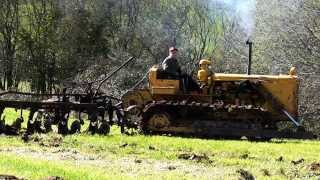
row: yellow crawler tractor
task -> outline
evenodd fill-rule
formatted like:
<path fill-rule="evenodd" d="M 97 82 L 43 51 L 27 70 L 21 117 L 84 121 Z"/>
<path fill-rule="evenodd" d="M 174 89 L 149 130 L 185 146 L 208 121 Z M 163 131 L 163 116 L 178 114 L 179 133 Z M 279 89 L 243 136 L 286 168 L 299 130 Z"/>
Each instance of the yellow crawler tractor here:
<path fill-rule="evenodd" d="M 135 126 L 146 133 L 183 134 L 202 136 L 210 136 L 239 138 L 244 136 L 250 139 L 269 139 L 274 137 L 287 138 L 310 138 L 310 134 L 296 129 L 302 129 L 298 120 L 298 100 L 297 96 L 299 83 L 296 68 L 292 67 L 287 75 L 250 75 L 250 67 L 247 74 L 235 74 L 213 73 L 209 68 L 211 61 L 202 59 L 199 63 L 199 69 L 197 75 L 197 82 L 200 88 L 197 90 L 188 90 L 188 83 L 181 79 L 167 79 L 160 67 L 154 66 L 150 69 L 148 79 L 148 87 L 129 91 L 122 97 L 123 106 L 127 120 L 131 126 Z M 283 121 L 292 122 L 297 128 L 293 131 L 279 131 L 278 123 Z"/>

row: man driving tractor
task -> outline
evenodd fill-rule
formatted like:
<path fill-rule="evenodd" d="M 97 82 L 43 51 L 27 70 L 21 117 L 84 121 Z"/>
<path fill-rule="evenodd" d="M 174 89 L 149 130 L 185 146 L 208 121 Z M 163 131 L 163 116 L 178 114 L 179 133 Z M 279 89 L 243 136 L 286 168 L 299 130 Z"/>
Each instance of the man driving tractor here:
<path fill-rule="evenodd" d="M 180 86 L 184 92 L 191 91 L 196 91 L 200 92 L 200 88 L 196 81 L 189 75 L 185 73 L 182 73 L 177 57 L 178 49 L 175 47 L 170 47 L 169 50 L 169 55 L 163 60 L 162 64 L 162 68 L 167 75 L 167 78 L 170 79 L 179 79 L 180 81 L 181 86 Z"/>

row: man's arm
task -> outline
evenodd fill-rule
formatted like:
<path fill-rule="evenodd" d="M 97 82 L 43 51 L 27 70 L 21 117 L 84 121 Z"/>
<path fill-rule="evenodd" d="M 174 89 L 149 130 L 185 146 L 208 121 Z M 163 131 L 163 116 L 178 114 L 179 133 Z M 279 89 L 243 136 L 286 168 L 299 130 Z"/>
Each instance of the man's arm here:
<path fill-rule="evenodd" d="M 182 72 L 181 69 L 180 65 L 177 59 L 176 58 L 175 62 L 176 71 L 180 76 Z"/>
<path fill-rule="evenodd" d="M 169 60 L 167 58 L 163 60 L 162 65 L 162 69 L 165 70 L 168 68 L 167 60 Z"/>

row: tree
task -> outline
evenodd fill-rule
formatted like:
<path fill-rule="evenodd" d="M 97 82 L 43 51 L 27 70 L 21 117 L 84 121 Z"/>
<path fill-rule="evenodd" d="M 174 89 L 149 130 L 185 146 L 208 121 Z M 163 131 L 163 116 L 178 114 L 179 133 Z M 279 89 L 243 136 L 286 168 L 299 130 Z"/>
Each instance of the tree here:
<path fill-rule="evenodd" d="M 38 92 L 42 92 L 51 91 L 53 86 L 53 81 L 55 73 L 56 58 L 57 48 L 58 43 L 56 38 L 57 36 L 56 32 L 57 32 L 59 13 L 56 7 L 57 5 L 54 0 L 49 1 L 45 0 L 26 0 L 23 6 L 24 11 L 24 15 L 23 19 L 25 23 L 21 27 L 21 31 L 20 36 L 23 50 L 20 51 L 25 57 L 26 59 L 23 64 L 27 67 L 30 67 L 25 72 L 31 80 L 31 89 Z"/>
<path fill-rule="evenodd" d="M 16 54 L 18 39 L 18 32 L 20 23 L 19 8 L 19 0 L 3 0 L 0 4 L 0 41 L 2 49 L 1 56 L 2 62 L 1 60 L 2 73 L 3 77 L 0 83 L 0 88 L 5 89 L 10 88 L 14 86 L 14 82 L 16 81 L 15 86 L 17 86 L 18 82 L 18 77 L 13 77 L 16 75 L 15 71 L 17 70 L 15 58 Z"/>

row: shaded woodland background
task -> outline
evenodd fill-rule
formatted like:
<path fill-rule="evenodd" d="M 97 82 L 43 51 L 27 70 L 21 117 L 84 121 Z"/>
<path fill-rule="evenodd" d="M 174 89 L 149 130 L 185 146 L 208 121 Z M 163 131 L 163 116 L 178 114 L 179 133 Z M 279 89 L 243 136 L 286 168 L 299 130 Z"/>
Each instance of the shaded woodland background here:
<path fill-rule="evenodd" d="M 11 89 L 20 91 L 53 92 L 62 87 L 71 87 L 75 89 L 84 89 L 92 80 L 101 79 L 131 56 L 137 57 L 136 61 L 121 71 L 103 87 L 104 91 L 113 95 L 119 96 L 143 77 L 151 66 L 160 62 L 167 54 L 168 46 L 176 45 L 179 49 L 179 60 L 184 70 L 190 73 L 195 72 L 199 58 L 210 58 L 214 63 L 215 72 L 238 73 L 245 73 L 247 64 L 248 52 L 245 42 L 249 37 L 254 41 L 253 73 L 260 74 L 286 74 L 291 66 L 297 66 L 301 81 L 300 94 L 300 110 L 301 118 L 308 127 L 320 132 L 320 0 L 290 0 L 286 1 L 276 0 L 245 0 L 241 1 L 231 0 L 82 0 L 0 0 L 0 89 L 5 90 Z"/>

